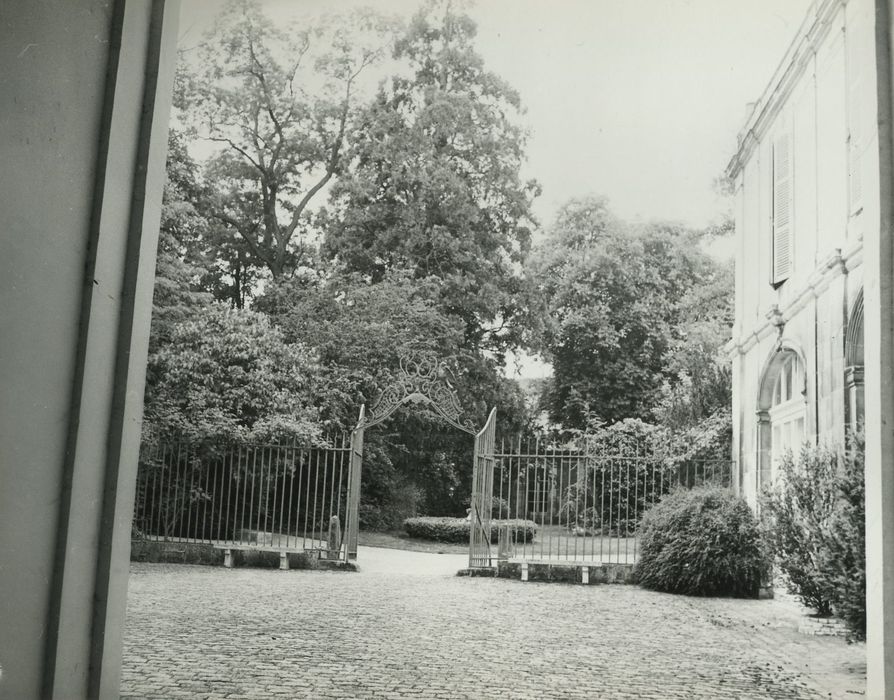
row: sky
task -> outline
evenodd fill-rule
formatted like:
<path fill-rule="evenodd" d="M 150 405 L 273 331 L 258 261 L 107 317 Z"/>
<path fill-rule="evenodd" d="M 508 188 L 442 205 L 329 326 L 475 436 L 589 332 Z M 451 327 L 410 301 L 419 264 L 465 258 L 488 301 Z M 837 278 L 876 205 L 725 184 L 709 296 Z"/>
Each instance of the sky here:
<path fill-rule="evenodd" d="M 508 81 L 519 92 L 526 110 L 521 122 L 530 132 L 524 176 L 539 180 L 543 194 L 535 203 L 535 212 L 543 226 L 548 228 L 560 206 L 571 198 L 595 194 L 607 196 L 614 213 L 627 220 L 675 220 L 699 228 L 719 219 L 730 204 L 717 195 L 713 185 L 735 152 L 737 134 L 748 116 L 747 105 L 759 98 L 800 26 L 812 0 L 478 0 L 464 8 L 478 23 L 478 47 L 487 67 Z M 419 0 L 261 0 L 266 13 L 278 23 L 364 6 L 408 17 L 419 7 Z M 195 46 L 224 3 L 218 0 L 182 0 L 180 46 Z M 525 360 L 525 374 L 544 374 L 546 368 Z"/>
<path fill-rule="evenodd" d="M 542 224 L 548 227 L 560 206 L 570 198 L 597 193 L 608 197 L 615 212 L 624 219 L 670 219 L 701 227 L 718 218 L 726 205 L 713 191 L 713 180 L 722 174 L 735 150 L 737 133 L 745 120 L 747 103 L 757 101 L 801 23 L 811 0 L 513 0 L 479 0 L 465 9 L 478 23 L 478 48 L 488 66 L 517 89 L 527 110 L 521 121 L 531 131 L 525 175 L 539 180 L 544 192 L 534 206 Z M 262 3 L 270 18 L 282 22 L 364 5 L 407 17 L 419 6 L 418 0 L 268 0 Z M 183 0 L 181 14 L 181 45 L 195 45 L 223 4 L 218 0 Z"/>

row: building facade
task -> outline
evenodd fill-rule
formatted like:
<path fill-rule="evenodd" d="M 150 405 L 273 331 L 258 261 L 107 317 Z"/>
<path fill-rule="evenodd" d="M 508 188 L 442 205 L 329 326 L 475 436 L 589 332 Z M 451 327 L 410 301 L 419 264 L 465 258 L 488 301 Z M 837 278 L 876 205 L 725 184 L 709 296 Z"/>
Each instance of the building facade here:
<path fill-rule="evenodd" d="M 732 339 L 727 347 L 732 359 L 733 391 L 733 447 L 738 490 L 755 507 L 762 488 L 774 479 L 778 463 L 788 449 L 796 453 L 804 443 L 842 444 L 847 427 L 863 419 L 863 241 L 869 227 L 879 227 L 879 177 L 875 50 L 875 3 L 871 0 L 816 0 L 794 40 L 738 138 L 738 150 L 727 170 L 735 191 L 736 251 L 736 312 Z"/>

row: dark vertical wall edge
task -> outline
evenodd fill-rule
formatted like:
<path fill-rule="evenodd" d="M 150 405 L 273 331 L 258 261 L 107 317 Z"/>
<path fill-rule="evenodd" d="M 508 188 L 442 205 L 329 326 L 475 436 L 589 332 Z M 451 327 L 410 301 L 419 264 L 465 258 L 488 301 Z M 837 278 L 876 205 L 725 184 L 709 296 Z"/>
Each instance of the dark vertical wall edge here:
<path fill-rule="evenodd" d="M 90 654 L 89 697 L 116 698 L 119 691 L 122 635 L 126 603 L 127 574 L 129 563 L 130 534 L 140 438 L 143 393 L 161 204 L 164 180 L 168 125 L 176 52 L 176 28 L 179 6 L 178 0 L 152 0 L 145 64 L 145 82 L 137 148 L 136 170 L 127 237 L 127 248 L 123 273 L 122 304 L 118 330 L 111 425 L 109 429 L 97 567 L 95 601 Z"/>
<path fill-rule="evenodd" d="M 42 696 L 51 697 L 54 691 L 61 616 L 62 592 L 64 581 L 68 532 L 71 510 L 72 487 L 77 449 L 91 306 L 92 286 L 99 238 L 108 152 L 123 29 L 123 2 L 114 2 L 109 35 L 109 54 L 100 130 L 97 136 L 97 155 L 89 238 L 85 261 L 74 377 L 72 386 L 63 472 L 59 500 L 59 515 L 46 633 Z"/>
<path fill-rule="evenodd" d="M 894 366 L 894 129 L 892 125 L 894 90 L 892 86 L 892 20 L 890 0 L 876 0 L 875 49 L 879 171 L 879 212 L 878 245 L 866 251 L 871 283 L 863 286 L 867 301 L 864 313 L 864 331 L 869 343 L 878 343 L 876 348 L 866 347 L 866 547 L 867 645 L 867 698 L 891 697 L 894 692 L 894 561 L 894 428 L 894 378 L 891 373 Z"/>

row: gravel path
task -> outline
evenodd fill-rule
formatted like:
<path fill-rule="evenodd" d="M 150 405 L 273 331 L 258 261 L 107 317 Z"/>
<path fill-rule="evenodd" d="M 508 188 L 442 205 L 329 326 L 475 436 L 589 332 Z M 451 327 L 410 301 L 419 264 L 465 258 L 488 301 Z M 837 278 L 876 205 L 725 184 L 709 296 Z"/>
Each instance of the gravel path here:
<path fill-rule="evenodd" d="M 453 576 L 467 557 L 364 548 L 360 553 L 362 572 L 286 571 L 134 563 L 131 574 L 125 639 L 122 698 L 656 698 L 854 698 L 862 696 L 865 684 L 865 648 L 836 638 L 804 636 L 797 632 L 800 611 L 789 601 L 750 601 L 669 596 L 622 585 L 581 586 Z"/>

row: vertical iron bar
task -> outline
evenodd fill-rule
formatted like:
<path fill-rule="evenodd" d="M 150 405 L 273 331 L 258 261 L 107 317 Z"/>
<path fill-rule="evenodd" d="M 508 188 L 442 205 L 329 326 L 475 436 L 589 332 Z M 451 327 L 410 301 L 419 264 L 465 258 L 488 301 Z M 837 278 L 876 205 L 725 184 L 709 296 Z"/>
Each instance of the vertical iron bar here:
<path fill-rule="evenodd" d="M 238 536 L 238 542 L 245 543 L 245 519 L 248 502 L 248 497 L 250 457 L 248 445 L 240 445 L 239 450 L 239 464 L 240 478 L 237 484 L 237 492 L 236 505 L 240 506 L 239 519 L 239 527 L 234 534 L 234 541 Z M 238 488 L 241 485 L 241 497 Z"/>
<path fill-rule="evenodd" d="M 598 537 L 601 544 L 601 508 L 599 514 L 599 524 L 597 530 L 597 520 L 595 516 L 596 506 L 597 473 L 598 461 L 592 462 L 593 470 L 592 492 L 591 493 L 592 507 L 594 511 L 594 516 L 592 520 L 594 531 L 594 538 L 591 543 L 591 559 L 595 559 L 596 553 L 596 537 Z M 589 439 L 587 445 L 588 453 L 592 450 Z M 600 557 L 601 560 L 601 552 Z"/>
<path fill-rule="evenodd" d="M 303 532 L 302 541 L 304 550 L 308 548 L 307 543 L 307 530 L 308 518 L 310 511 L 310 475 L 312 468 L 311 464 L 312 459 L 308 451 L 302 450 L 302 457 L 306 456 L 307 467 L 306 471 L 307 475 L 306 485 Z M 301 462 L 306 462 L 303 458 Z"/>
<path fill-rule="evenodd" d="M 207 527 L 206 527 L 208 515 L 208 497 L 211 492 L 210 487 L 211 474 L 213 461 L 209 461 L 208 465 L 203 469 L 204 477 L 204 486 L 203 486 L 200 500 L 201 508 L 201 524 L 200 541 L 204 543 L 206 540 L 205 536 Z"/>
<path fill-rule="evenodd" d="M 336 481 L 335 477 L 337 452 L 333 449 L 327 448 L 327 454 L 330 463 L 327 469 L 331 469 L 329 504 L 329 516 L 326 523 L 327 531 L 327 549 L 328 547 L 328 526 L 331 522 L 334 514 L 334 502 L 337 495 L 335 488 Z M 335 445 L 334 436 L 331 440 L 327 440 L 327 445 L 331 444 Z"/>
<path fill-rule="evenodd" d="M 157 536 L 158 530 L 156 525 L 160 502 L 159 477 L 164 477 L 164 453 L 165 445 L 159 441 L 156 445 L 155 454 L 155 462 L 156 466 L 153 470 L 152 487 L 152 506 L 149 515 L 149 529 L 153 531 L 152 534 Z M 163 457 L 159 458 L 159 450 L 161 451 Z"/>
<path fill-rule="evenodd" d="M 604 521 L 605 513 L 605 470 L 604 451 L 603 456 L 600 460 L 600 501 L 599 536 L 600 558 L 600 564 L 604 563 L 604 547 L 606 534 Z M 595 480 L 595 472 L 594 477 Z"/>
<path fill-rule="evenodd" d="M 222 453 L 218 468 L 215 472 L 213 485 L 214 493 L 212 502 L 216 504 L 216 507 L 212 508 L 212 518 L 210 527 L 209 540 L 219 542 L 225 497 L 223 493 L 223 486 L 226 469 L 226 462 L 229 451 L 226 446 Z M 214 527 L 214 514 L 217 513 L 217 528 Z M 218 489 L 218 477 L 220 480 L 220 486 Z"/>
<path fill-rule="evenodd" d="M 276 447 L 277 481 L 279 489 L 279 522 L 277 528 L 277 532 L 280 543 L 282 545 L 283 529 L 283 521 L 285 513 L 286 477 L 286 461 L 283 455 L 284 445 L 282 440 L 279 440 Z M 289 544 L 287 534 L 286 537 L 285 547 L 288 548 Z"/>
<path fill-rule="evenodd" d="M 261 445 L 261 487 L 263 495 L 263 515 L 261 507 L 261 492 L 259 492 L 258 506 L 259 514 L 258 520 L 259 524 L 259 545 L 260 543 L 260 532 L 268 532 L 270 522 L 269 515 L 270 474 L 272 467 L 270 463 L 270 450 L 269 445 Z"/>
<path fill-rule="evenodd" d="M 615 537 L 612 533 L 612 519 L 614 512 L 614 483 L 615 457 L 612 455 L 609 462 L 610 473 L 609 478 L 609 526 L 608 530 L 609 534 L 609 560 L 611 563 L 612 557 L 612 544 Z"/>
<path fill-rule="evenodd" d="M 176 507 L 178 494 L 177 487 L 177 473 L 179 469 L 179 461 L 181 449 L 181 444 L 179 441 L 177 444 L 176 458 L 169 476 L 169 491 L 173 491 L 173 509 L 176 514 Z M 171 503 L 171 498 L 165 498 L 165 505 L 164 536 L 164 542 L 169 539 L 172 526 L 170 523 L 171 514 L 170 513 Z"/>
<path fill-rule="evenodd" d="M 251 445 L 251 482 L 251 494 L 249 498 L 249 508 L 248 529 L 251 530 L 253 524 L 255 524 L 255 511 L 254 507 L 257 488 L 257 445 Z M 256 531 L 255 537 L 257 540 L 258 534 Z"/>
<path fill-rule="evenodd" d="M 590 461 L 587 450 L 587 442 L 585 442 L 582 448 L 578 446 L 577 456 L 578 471 L 576 481 L 579 493 L 582 491 L 583 516 L 578 515 L 576 526 L 581 528 L 580 561 L 584 561 L 588 560 L 587 549 L 590 540 L 589 529 L 589 481 Z"/>
<path fill-rule="evenodd" d="M 171 479 L 169 462 L 171 458 L 169 454 L 173 452 L 174 448 L 174 443 L 168 443 L 163 446 L 162 453 L 162 471 L 160 475 L 159 500 L 156 517 L 156 537 L 161 536 L 164 540 L 165 532 L 165 516 Z M 165 481 L 169 482 L 168 489 L 165 488 Z"/>
<path fill-rule="evenodd" d="M 343 473 L 345 450 L 345 434 L 342 432 L 341 439 L 341 448 L 339 454 L 339 475 L 337 495 L 337 510 L 336 515 L 338 516 L 341 526 L 341 507 L 342 497 Z"/>
<path fill-rule="evenodd" d="M 525 483 L 523 517 L 524 522 L 527 523 L 529 506 L 529 492 L 530 468 L 529 457 L 524 457 L 525 471 Z M 527 537 L 526 534 L 523 543 L 523 558 L 527 559 Z M 518 451 L 521 456 L 522 450 L 522 439 L 519 435 L 518 446 Z M 533 537 L 532 539 L 532 547 L 533 545 Z"/>
<path fill-rule="evenodd" d="M 288 455 L 287 463 L 289 468 L 289 487 L 287 525 L 286 524 L 287 540 L 287 546 L 291 546 L 292 525 L 293 507 L 292 507 L 295 482 L 295 476 L 298 466 L 296 456 L 296 438 L 293 437 L 291 444 L 287 449 Z M 296 518 L 296 535 L 297 533 L 297 516 Z M 299 480 L 299 489 L 300 487 L 300 478 Z"/>
<path fill-rule="evenodd" d="M 258 544 L 261 545 L 262 541 L 261 535 L 265 531 L 264 522 L 266 515 L 266 493 L 267 493 L 265 473 L 265 447 L 262 445 L 255 445 L 254 448 L 256 456 L 260 452 L 260 478 L 257 482 L 257 510 L 255 522 L 257 534 Z"/>
<path fill-rule="evenodd" d="M 323 461 L 323 481 L 320 494 L 321 499 L 320 504 L 320 539 L 325 541 L 325 536 L 326 522 L 323 521 L 326 516 L 326 499 L 328 476 L 328 467 L 329 453 L 328 449 L 319 448 L 322 453 Z"/>
<path fill-rule="evenodd" d="M 625 517 L 624 521 L 625 531 L 625 536 L 624 540 L 625 546 L 625 551 L 624 555 L 625 563 L 629 563 L 630 554 L 629 549 L 631 513 L 631 504 L 630 497 L 633 490 L 630 483 L 630 476 L 631 464 L 633 467 L 635 476 L 635 466 L 640 458 L 640 454 L 642 447 L 641 441 L 637 439 L 634 445 L 633 454 L 625 466 L 625 478 L 624 482 L 625 492 L 624 503 Z"/>
<path fill-rule="evenodd" d="M 311 523 L 313 542 L 313 548 L 317 548 L 318 546 L 316 531 L 317 525 L 317 506 L 320 475 L 320 450 L 316 448 L 315 463 L 314 496 L 313 503 L 313 514 Z"/>
<path fill-rule="evenodd" d="M 546 449 L 544 447 L 542 459 L 542 482 L 540 485 L 540 497 L 541 503 L 537 504 L 541 507 L 541 529 L 544 535 L 540 541 L 540 551 L 539 558 L 543 559 L 543 550 L 548 538 L 546 527 L 546 521 L 548 505 L 548 457 Z M 538 461 L 541 461 L 539 453 L 540 451 L 540 441 L 538 436 L 535 445 L 535 450 L 538 454 Z"/>
<path fill-rule="evenodd" d="M 186 541 L 193 542 L 191 526 L 192 526 L 193 503 L 192 499 L 193 495 L 194 477 L 194 462 L 192 456 L 192 449 L 187 454 L 185 466 L 185 476 L 188 475 L 188 488 L 184 490 L 186 494 L 185 501 L 187 514 L 186 531 L 185 529 Z"/>

